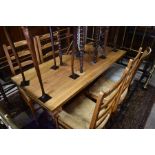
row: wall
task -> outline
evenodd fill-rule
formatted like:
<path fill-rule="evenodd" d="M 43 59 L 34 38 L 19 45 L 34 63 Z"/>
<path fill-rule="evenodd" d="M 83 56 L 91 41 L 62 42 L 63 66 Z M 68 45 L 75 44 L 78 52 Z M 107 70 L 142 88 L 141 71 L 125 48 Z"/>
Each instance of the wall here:
<path fill-rule="evenodd" d="M 8 27 L 8 29 L 9 33 L 12 38 L 13 41 L 15 42 L 21 40 L 25 39 L 24 38 L 21 28 L 18 26 L 10 26 L 12 27 Z M 2 25 L 0 28 L 0 57 L 5 56 L 2 46 L 3 44 L 7 44 L 8 46 L 8 43 L 5 36 Z M 48 27 L 44 27 L 46 26 L 42 27 L 30 27 L 30 32 L 31 30 L 32 35 L 38 35 L 48 33 Z"/>

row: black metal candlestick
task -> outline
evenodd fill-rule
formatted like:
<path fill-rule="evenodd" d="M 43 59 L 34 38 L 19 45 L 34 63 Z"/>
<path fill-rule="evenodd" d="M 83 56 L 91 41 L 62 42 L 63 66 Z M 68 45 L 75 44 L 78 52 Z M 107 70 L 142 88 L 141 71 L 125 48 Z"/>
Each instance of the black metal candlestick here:
<path fill-rule="evenodd" d="M 61 44 L 60 31 L 59 33 L 60 28 L 59 27 L 57 32 L 58 46 L 59 54 L 60 62 L 60 66 L 64 65 L 63 64 L 62 57 L 63 54 Z"/>
<path fill-rule="evenodd" d="M 84 26 L 79 26 L 78 29 L 78 42 L 79 40 L 78 44 L 79 48 L 78 46 L 79 51 L 79 55 L 80 65 L 80 73 L 83 73 L 83 58 L 84 48 L 84 44 L 85 40 L 83 39 L 85 39 L 84 34 Z"/>
<path fill-rule="evenodd" d="M 50 32 L 50 36 L 52 47 L 53 54 L 53 58 L 54 64 L 51 68 L 55 70 L 59 68 L 56 64 L 55 50 L 54 45 L 54 41 L 53 37 L 54 39 L 53 35 L 53 31 L 51 27 L 51 25 L 49 28 Z"/>
<path fill-rule="evenodd" d="M 103 51 L 103 55 L 100 57 L 105 58 L 106 58 L 107 54 L 107 49 L 106 51 L 108 37 L 109 29 L 109 27 L 105 27 L 104 34 L 104 40 Z"/>
<path fill-rule="evenodd" d="M 73 79 L 75 79 L 79 77 L 79 75 L 75 74 L 74 69 L 74 58 L 75 54 L 77 51 L 77 27 L 74 27 L 73 38 L 73 44 L 72 53 L 71 66 L 71 75 L 69 77 Z"/>
<path fill-rule="evenodd" d="M 3 27 L 5 35 L 9 43 L 13 53 L 15 57 L 15 58 L 20 70 L 20 72 L 22 76 L 23 81 L 21 82 L 21 86 L 28 86 L 29 84 L 29 80 L 26 80 L 25 77 L 21 64 L 17 53 L 15 49 L 15 46 L 13 42 L 12 41 L 11 36 L 10 36 L 6 27 Z"/>
<path fill-rule="evenodd" d="M 21 27 L 26 40 L 27 40 L 28 46 L 30 50 L 32 57 L 34 65 L 37 75 L 39 82 L 41 88 L 42 96 L 38 98 L 43 102 L 45 102 L 49 100 L 50 99 L 52 98 L 47 94 L 45 92 L 42 80 L 40 71 L 36 55 L 34 46 L 33 41 L 32 35 L 30 33 L 28 29 L 28 27 Z"/>

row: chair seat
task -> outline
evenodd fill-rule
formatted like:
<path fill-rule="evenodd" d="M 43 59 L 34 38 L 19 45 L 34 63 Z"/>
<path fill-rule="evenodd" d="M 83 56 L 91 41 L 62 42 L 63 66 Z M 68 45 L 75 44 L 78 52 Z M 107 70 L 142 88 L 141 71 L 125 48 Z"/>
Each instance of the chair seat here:
<path fill-rule="evenodd" d="M 93 53 L 95 51 L 95 47 L 94 47 L 93 43 L 89 43 L 85 45 L 84 50 L 86 53 Z"/>
<path fill-rule="evenodd" d="M 119 81 L 122 75 L 124 70 L 124 66 L 120 65 L 115 63 L 115 64 L 112 65 L 110 69 L 109 69 L 96 81 L 92 87 L 90 87 L 88 93 L 92 98 L 97 99 L 98 96 L 100 92 L 107 92 L 113 88 L 115 84 Z"/>
<path fill-rule="evenodd" d="M 83 95 L 79 95 L 81 96 L 76 97 L 76 99 L 74 99 L 74 101 L 67 104 L 65 106 L 61 112 L 59 114 L 58 119 L 58 123 L 63 125 L 64 126 L 68 127 L 66 128 L 83 129 L 88 129 L 90 125 L 91 120 L 92 118 L 96 103 L 91 100 L 85 96 Z M 97 128 L 103 128 L 106 123 L 108 120 L 110 116 L 108 114 L 107 116 L 100 126 Z M 104 109 L 103 110 L 104 112 Z"/>
<path fill-rule="evenodd" d="M 115 63 L 103 74 L 103 78 L 106 79 L 116 82 L 118 82 L 120 79 L 122 75 L 125 68 L 125 66 Z"/>
<path fill-rule="evenodd" d="M 83 95 L 79 95 L 71 102 L 66 104 L 61 112 L 59 113 L 58 122 L 64 122 L 71 128 L 79 129 L 84 128 L 89 128 L 90 122 L 91 121 L 95 106 L 96 103 L 91 100 L 85 96 Z"/>

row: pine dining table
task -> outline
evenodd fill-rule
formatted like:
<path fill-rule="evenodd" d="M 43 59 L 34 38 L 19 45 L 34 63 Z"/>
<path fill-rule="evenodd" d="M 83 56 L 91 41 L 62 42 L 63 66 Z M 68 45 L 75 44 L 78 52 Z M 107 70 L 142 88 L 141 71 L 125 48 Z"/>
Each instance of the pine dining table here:
<path fill-rule="evenodd" d="M 97 59 L 97 63 L 92 63 L 91 58 L 89 54 L 84 54 L 83 67 L 84 72 L 82 73 L 79 72 L 79 59 L 75 57 L 74 65 L 75 73 L 79 75 L 78 79 L 73 79 L 69 77 L 71 74 L 71 55 L 63 55 L 63 61 L 65 65 L 61 66 L 56 70 L 52 70 L 51 67 L 54 63 L 52 59 L 39 65 L 40 70 L 43 83 L 45 91 L 51 98 L 47 102 L 43 102 L 38 98 L 41 96 L 41 92 L 40 87 L 36 73 L 35 68 L 32 68 L 24 72 L 26 79 L 30 81 L 30 85 L 23 87 L 21 87 L 30 98 L 44 108 L 51 112 L 53 112 L 60 108 L 71 99 L 76 95 L 83 90 L 102 74 L 113 64 L 120 59 L 126 54 L 126 51 L 122 50 L 118 50 L 117 52 L 113 52 L 112 49 L 108 48 L 108 50 L 107 55 L 105 59 L 99 58 Z M 22 80 L 22 78 L 21 73 L 17 75 L 12 77 L 12 81 L 19 87 Z M 57 64 L 61 63 L 60 62 L 58 57 L 56 57 Z"/>

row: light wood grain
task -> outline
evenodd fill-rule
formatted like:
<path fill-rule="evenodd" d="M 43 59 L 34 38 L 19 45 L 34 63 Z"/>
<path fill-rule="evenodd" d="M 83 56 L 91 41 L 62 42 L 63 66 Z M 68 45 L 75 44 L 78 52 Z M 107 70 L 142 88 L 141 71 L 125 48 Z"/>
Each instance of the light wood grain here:
<path fill-rule="evenodd" d="M 85 71 L 80 77 L 75 80 L 69 78 L 70 73 L 71 75 L 70 64 L 71 62 L 70 55 L 64 55 L 63 60 L 65 62 L 66 66 L 62 66 L 57 70 L 52 70 L 49 68 L 53 65 L 53 61 L 48 61 L 40 65 L 40 69 L 42 77 L 45 90 L 45 92 L 51 96 L 53 98 L 44 103 L 43 103 L 39 100 L 38 99 L 41 95 L 39 84 L 34 68 L 31 69 L 25 72 L 26 79 L 30 80 L 30 85 L 24 88 L 24 89 L 28 96 L 32 97 L 31 98 L 50 111 L 53 111 L 60 107 L 73 97 L 92 82 L 105 71 L 115 62 L 123 56 L 126 52 L 121 50 L 117 52 L 109 52 L 106 59 L 98 59 L 98 62 L 95 64 L 91 63 L 89 58 L 86 53 L 84 56 L 84 71 Z M 21 75 L 17 75 L 12 78 L 13 81 L 18 85 L 20 85 L 21 79 Z M 79 60 L 75 58 L 75 71 L 78 72 L 79 64 Z M 58 64 L 60 63 L 58 57 L 57 60 Z"/>

